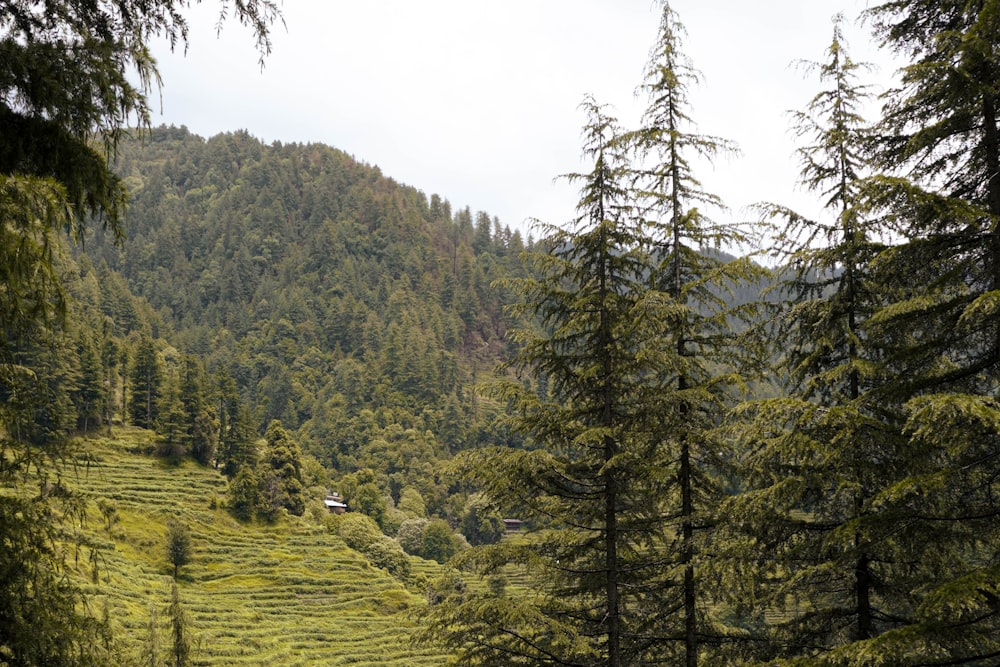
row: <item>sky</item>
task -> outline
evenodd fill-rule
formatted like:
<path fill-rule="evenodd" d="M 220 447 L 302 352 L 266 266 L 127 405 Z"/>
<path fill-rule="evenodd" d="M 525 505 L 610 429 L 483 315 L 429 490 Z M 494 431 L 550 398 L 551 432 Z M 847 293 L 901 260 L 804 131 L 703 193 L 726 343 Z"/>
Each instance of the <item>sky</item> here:
<path fill-rule="evenodd" d="M 468 206 L 528 233 L 532 218 L 560 225 L 574 218 L 577 187 L 554 179 L 561 174 L 588 169 L 581 161 L 582 100 L 588 94 L 609 107 L 625 127 L 636 126 L 646 101 L 635 94 L 659 27 L 659 2 L 649 0 L 286 0 L 282 5 L 284 24 L 273 27 L 273 49 L 261 68 L 250 32 L 231 21 L 216 31 L 218 3 L 210 0 L 191 9 L 189 47 L 172 52 L 166 43 L 153 44 L 163 82 L 152 123 L 181 125 L 206 138 L 221 132 L 244 130 L 265 142 L 319 142 L 341 149 L 399 182 L 448 198 L 455 210 Z M 876 94 L 888 86 L 896 66 L 872 44 L 867 28 L 854 22 L 867 0 L 673 0 L 673 6 L 686 30 L 682 48 L 703 77 L 689 95 L 696 131 L 736 141 L 741 155 L 698 166 L 697 177 L 730 208 L 714 217 L 743 220 L 753 217 L 747 206 L 763 200 L 788 204 L 810 216 L 820 213 L 816 197 L 795 186 L 799 169 L 787 111 L 803 108 L 819 88 L 794 61 L 821 60 L 832 38 L 832 16 L 843 11 L 849 51 L 854 59 L 879 65 L 869 78 Z"/>

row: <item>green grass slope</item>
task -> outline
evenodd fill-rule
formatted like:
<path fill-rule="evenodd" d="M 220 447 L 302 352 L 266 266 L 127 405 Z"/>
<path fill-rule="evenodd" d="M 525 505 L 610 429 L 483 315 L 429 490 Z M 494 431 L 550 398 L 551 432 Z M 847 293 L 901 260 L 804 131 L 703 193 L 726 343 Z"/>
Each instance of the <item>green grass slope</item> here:
<path fill-rule="evenodd" d="M 173 516 L 191 527 L 192 562 L 181 569 L 178 582 L 181 601 L 190 621 L 194 665 L 348 665 L 411 666 L 447 664 L 447 655 L 409 644 L 412 607 L 422 603 L 421 596 L 367 561 L 321 525 L 291 516 L 271 526 L 239 523 L 221 508 L 226 482 L 217 472 L 187 462 L 175 467 L 140 452 L 147 450 L 151 433 L 118 429 L 119 437 L 83 440 L 82 447 L 92 460 L 63 482 L 88 496 L 91 504 L 87 529 L 101 545 L 94 558 L 79 556 L 78 569 L 88 577 L 86 586 L 100 614 L 105 607 L 122 640 L 137 657 L 150 645 L 149 620 L 156 614 L 161 657 L 165 658 L 170 646 L 168 607 L 171 595 L 172 569 L 166 558 L 166 521 Z M 101 498 L 115 501 L 120 517 L 109 533 L 95 502 Z"/>

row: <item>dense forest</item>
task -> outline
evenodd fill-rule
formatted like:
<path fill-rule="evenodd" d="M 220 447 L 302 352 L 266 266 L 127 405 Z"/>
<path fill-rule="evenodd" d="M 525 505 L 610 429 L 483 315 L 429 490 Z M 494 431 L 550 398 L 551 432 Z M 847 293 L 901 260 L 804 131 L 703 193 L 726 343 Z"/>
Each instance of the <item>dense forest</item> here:
<path fill-rule="evenodd" d="M 318 144 L 265 144 L 243 131 L 203 139 L 175 126 L 131 132 L 149 121 L 146 84 L 157 78 L 144 41 L 153 35 L 187 39 L 180 3 L 143 3 L 12 3 L 2 18 L 0 181 L 0 475 L 5 491 L 0 500 L 0 661 L 13 665 L 98 665 L 136 662 L 115 641 L 111 619 L 96 614 L 69 573 L 68 554 L 100 549 L 79 531 L 88 501 L 64 483 L 88 434 L 135 426 L 150 434 L 136 445 L 168 466 L 196 465 L 225 488 L 224 509 L 245 527 L 309 520 L 425 596 L 415 640 L 450 651 L 457 665 L 1000 665 L 999 404 L 1000 304 L 1000 2 L 901 0 L 866 10 L 875 38 L 908 61 L 876 118 L 866 118 L 865 68 L 846 51 L 840 17 L 809 71 L 818 92 L 794 118 L 803 185 L 825 207 L 822 220 L 810 220 L 779 202 L 760 204 L 758 222 L 744 225 L 709 217 L 723 203 L 698 180 L 698 168 L 736 148 L 723 138 L 698 134 L 689 95 L 700 76 L 684 53 L 682 19 L 663 1 L 659 32 L 638 90 L 648 107 L 635 127 L 624 127 L 598 99 L 584 98 L 583 172 L 567 175 L 581 193 L 577 210 L 528 240 L 492 216 L 403 185 L 339 150 Z M 172 523 L 168 537 L 174 582 L 170 665 L 191 665 L 177 574 L 190 558 L 184 526 Z M 253 29 L 263 59 L 278 9 L 268 0 L 221 5 Z M 778 271 L 723 253 L 763 236 Z M 411 577 L 411 554 L 449 565 L 434 582 Z M 326 490 L 352 511 L 331 517 L 320 502 Z M 527 530 L 506 536 L 503 518 L 517 518 Z M 110 535 L 115 508 L 101 505 Z M 143 664 L 163 663 L 155 647 Z"/>

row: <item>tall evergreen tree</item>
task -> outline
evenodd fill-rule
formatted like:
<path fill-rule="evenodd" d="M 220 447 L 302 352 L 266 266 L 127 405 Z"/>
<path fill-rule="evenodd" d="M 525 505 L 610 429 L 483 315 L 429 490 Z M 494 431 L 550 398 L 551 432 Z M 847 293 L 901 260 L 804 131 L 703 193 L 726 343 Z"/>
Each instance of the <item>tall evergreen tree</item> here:
<path fill-rule="evenodd" d="M 301 516 L 305 509 L 304 492 L 301 473 L 301 454 L 298 445 L 284 428 L 279 421 L 275 420 L 270 423 L 264 436 L 267 443 L 266 466 L 262 475 L 265 486 L 265 492 L 272 506 L 285 508 L 292 514 Z"/>
<path fill-rule="evenodd" d="M 142 336 L 137 345 L 133 356 L 130 377 L 130 390 L 129 413 L 133 424 L 149 429 L 153 429 L 159 413 L 160 402 L 164 387 L 164 371 L 160 356 L 152 339 L 147 336 Z"/>
<path fill-rule="evenodd" d="M 25 492 L 29 470 L 44 474 L 58 468 L 58 458 L 49 454 L 65 452 L 65 440 L 52 419 L 47 433 L 23 430 L 39 412 L 61 412 L 64 404 L 43 392 L 27 393 L 21 389 L 42 374 L 51 382 L 59 376 L 26 366 L 15 354 L 31 336 L 44 340 L 64 323 L 67 296 L 56 265 L 62 232 L 77 240 L 85 236 L 84 220 L 101 222 L 116 238 L 122 235 L 126 192 L 122 179 L 113 174 L 96 141 L 112 149 L 121 133 L 134 124 L 148 125 L 147 87 L 159 79 L 147 43 L 154 35 L 165 36 L 173 44 L 186 41 L 188 29 L 179 2 L 46 2 L 11 0 L 0 13 L 0 213 L 0 444 L 4 453 L 0 473 L 0 532 L 4 540 L 0 605 L 0 641 L 6 663 L 20 665 L 73 666 L 114 664 L 116 656 L 108 655 L 107 625 L 85 614 L 82 594 L 70 583 L 54 544 L 60 518 L 54 509 L 63 499 L 44 492 L 35 497 Z M 268 29 L 277 9 L 270 0 L 238 0 L 233 14 L 254 29 L 263 54 L 269 48 Z M 231 7 L 223 1 L 223 17 Z M 61 355 L 64 364 L 74 355 Z"/>
<path fill-rule="evenodd" d="M 668 2 L 663 3 L 659 34 L 639 90 L 649 98 L 640 128 L 622 137 L 634 152 L 639 204 L 646 219 L 653 263 L 649 275 L 650 285 L 668 300 L 668 328 L 660 345 L 667 345 L 656 382 L 648 380 L 653 399 L 638 417 L 656 442 L 663 471 L 668 475 L 660 499 L 664 527 L 675 541 L 663 564 L 670 563 L 669 574 L 661 584 L 666 592 L 660 607 L 658 635 L 679 638 L 667 645 L 677 661 L 692 667 L 702 659 L 713 660 L 711 648 L 724 642 L 728 633 L 711 611 L 718 600 L 717 580 L 724 567 L 710 568 L 708 557 L 717 506 L 721 499 L 730 453 L 711 433 L 721 420 L 734 387 L 741 383 L 738 372 L 749 359 L 731 328 L 749 313 L 727 305 L 730 288 L 760 272 L 748 261 L 723 262 L 713 249 L 737 247 L 748 240 L 740 225 L 713 222 L 706 211 L 724 209 L 721 200 L 705 190 L 692 169 L 696 159 L 711 161 L 736 151 L 734 144 L 718 137 L 698 133 L 691 116 L 690 87 L 698 83 L 699 74 L 682 51 L 683 26 Z"/>
<path fill-rule="evenodd" d="M 77 342 L 76 357 L 79 361 L 79 383 L 72 395 L 77 421 L 76 426 L 86 434 L 91 427 L 99 424 L 104 412 L 104 401 L 106 397 L 106 391 L 104 387 L 104 370 L 102 366 L 99 351 L 89 331 L 80 331 L 77 336 Z"/>
<path fill-rule="evenodd" d="M 794 114 L 796 133 L 808 142 L 800 150 L 802 184 L 821 197 L 828 220 L 811 220 L 781 205 L 763 205 L 764 213 L 784 221 L 775 245 L 784 266 L 778 313 L 765 333 L 777 349 L 777 374 L 786 379 L 787 396 L 742 405 L 736 428 L 746 450 L 741 477 L 747 491 L 725 507 L 733 525 L 749 534 L 749 540 L 734 543 L 757 555 L 746 559 L 746 574 L 736 591 L 743 594 L 745 614 L 756 613 L 758 623 L 772 618 L 768 655 L 828 660 L 830 652 L 852 646 L 899 624 L 907 611 L 906 598 L 909 583 L 893 515 L 873 501 L 875 494 L 896 482 L 903 459 L 900 406 L 887 400 L 883 389 L 891 373 L 882 359 L 881 347 L 863 327 L 888 298 L 872 275 L 874 258 L 883 250 L 865 192 L 870 167 L 863 152 L 871 132 L 860 113 L 867 96 L 856 75 L 865 67 L 850 59 L 843 38 L 841 16 L 837 18 L 825 61 L 806 64 L 823 86 L 804 111 Z"/>
<path fill-rule="evenodd" d="M 504 384 L 500 395 L 515 407 L 514 425 L 540 448 L 534 451 L 482 450 L 467 455 L 475 478 L 494 499 L 517 487 L 516 500 L 546 527 L 523 544 L 475 549 L 459 560 L 488 568 L 510 560 L 538 566 L 553 583 L 540 604 L 530 605 L 468 593 L 431 611 L 432 635 L 467 648 L 462 658 L 469 664 L 499 664 L 512 652 L 525 664 L 626 665 L 668 660 L 694 665 L 728 634 L 713 608 L 719 597 L 704 549 L 720 496 L 726 453 L 709 432 L 721 419 L 739 355 L 722 294 L 751 269 L 747 263 L 722 264 L 704 250 L 742 241 L 738 228 L 714 224 L 696 207 L 720 204 L 693 176 L 690 163 L 695 156 L 712 158 L 732 148 L 723 140 L 691 132 L 686 89 L 697 77 L 679 50 L 680 25 L 670 6 L 664 2 L 660 36 L 652 52 L 644 87 L 651 101 L 641 129 L 623 133 L 598 106 L 589 101 L 585 153 L 596 165 L 590 173 L 570 177 L 582 183 L 579 216 L 572 231 L 550 230 L 546 254 L 538 256 L 538 278 L 513 282 L 521 295 L 520 314 L 537 318 L 543 329 L 525 328 L 518 335 L 523 347 L 512 365 L 546 380 L 544 396 L 518 382 Z M 516 633 L 506 618 L 517 617 Z"/>
<path fill-rule="evenodd" d="M 642 450 L 647 443 L 630 432 L 636 405 L 630 402 L 638 372 L 633 366 L 642 343 L 635 334 L 643 294 L 645 262 L 638 223 L 628 210 L 625 161 L 611 140 L 619 134 L 613 120 L 596 104 L 588 100 L 585 154 L 594 162 L 593 171 L 582 176 L 580 214 L 573 231 L 549 230 L 548 253 L 534 256 L 539 277 L 513 284 L 523 296 L 518 311 L 541 322 L 541 333 L 528 326 L 515 335 L 524 346 L 513 365 L 549 376 L 552 398 L 544 401 L 517 383 L 504 384 L 501 395 L 516 405 L 516 427 L 531 436 L 540 448 L 530 451 L 476 450 L 465 457 L 474 462 L 474 474 L 492 496 L 507 488 L 550 527 L 522 544 L 480 548 L 474 555 L 485 568 L 509 560 L 536 563 L 546 584 L 541 600 L 511 600 L 475 595 L 444 602 L 430 610 L 430 634 L 461 648 L 462 664 L 535 664 L 549 661 L 566 664 L 625 665 L 637 651 L 626 637 L 631 618 L 623 617 L 628 585 L 654 576 L 649 567 L 630 562 L 643 535 L 629 531 L 651 518 L 642 485 Z"/>
<path fill-rule="evenodd" d="M 180 399 L 183 411 L 184 434 L 187 452 L 197 461 L 203 465 L 208 465 L 215 459 L 217 438 L 215 422 L 215 418 L 204 388 L 204 374 L 196 358 L 186 355 L 183 361 L 182 375 L 180 379 Z"/>
<path fill-rule="evenodd" d="M 904 241 L 879 257 L 877 278 L 894 302 L 873 315 L 864 330 L 867 338 L 884 344 L 883 353 L 895 373 L 885 400 L 906 405 L 906 473 L 873 497 L 871 504 L 900 514 L 894 539 L 904 545 L 911 568 L 926 577 L 911 589 L 912 610 L 902 617 L 902 627 L 881 634 L 864 647 L 903 664 L 990 664 L 1000 655 L 994 590 L 997 586 L 997 480 L 1000 476 L 996 445 L 1000 411 L 996 401 L 1000 355 L 1000 321 L 997 317 L 1000 291 L 1000 143 L 996 104 L 1000 74 L 1000 4 L 992 0 L 931 2 L 920 0 L 900 0 L 875 7 L 867 13 L 885 44 L 910 59 L 901 72 L 901 85 L 888 93 L 875 158 L 888 175 L 874 180 L 870 190 L 884 218 Z M 848 654 L 856 665 L 864 661 L 856 654 Z"/>

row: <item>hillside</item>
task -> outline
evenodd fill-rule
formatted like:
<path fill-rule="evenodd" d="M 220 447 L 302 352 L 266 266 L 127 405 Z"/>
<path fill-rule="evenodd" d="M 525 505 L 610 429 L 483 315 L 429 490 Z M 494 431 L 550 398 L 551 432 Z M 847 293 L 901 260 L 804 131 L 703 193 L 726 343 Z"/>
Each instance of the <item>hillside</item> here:
<path fill-rule="evenodd" d="M 180 571 L 179 592 L 191 625 L 195 665 L 441 665 L 445 656 L 427 649 L 410 647 L 409 638 L 411 608 L 422 603 L 422 594 L 371 565 L 315 520 L 290 517 L 274 525 L 242 524 L 216 505 L 224 493 L 225 479 L 214 470 L 186 462 L 177 467 L 141 453 L 152 434 L 138 429 L 117 429 L 116 437 L 81 440 L 80 456 L 93 460 L 63 481 L 91 499 L 90 520 L 87 529 L 103 545 L 97 554 L 98 583 L 88 582 L 94 567 L 84 555 L 77 561 L 96 610 L 106 605 L 119 638 L 137 655 L 148 647 L 150 612 L 155 612 L 159 621 L 161 653 L 170 647 L 167 610 L 171 596 L 171 568 L 165 555 L 166 518 L 174 516 L 191 527 L 193 560 Z M 95 503 L 99 498 L 115 502 L 119 516 L 109 533 Z M 432 573 L 437 566 L 415 558 L 415 582 Z"/>
<path fill-rule="evenodd" d="M 427 474 L 456 451 L 485 444 L 509 444 L 513 437 L 493 425 L 499 407 L 484 403 L 474 388 L 508 352 L 505 290 L 494 287 L 494 281 L 523 273 L 519 254 L 527 246 L 520 234 L 486 213 L 453 208 L 447 200 L 400 184 L 335 148 L 316 144 L 266 145 L 242 131 L 203 139 L 182 128 L 160 127 L 142 139 L 122 143 L 116 166 L 131 191 L 127 237 L 120 245 L 99 229 L 76 256 L 85 278 L 92 281 L 104 329 L 132 359 L 139 337 L 152 337 L 170 376 L 176 377 L 178 353 L 195 356 L 212 381 L 206 392 L 214 399 L 221 385 L 232 386 L 248 409 L 258 432 L 279 418 L 305 450 L 330 470 L 345 474 L 372 468 L 382 489 L 397 496 L 402 486 L 419 486 L 432 514 L 444 515 L 447 490 Z"/>

